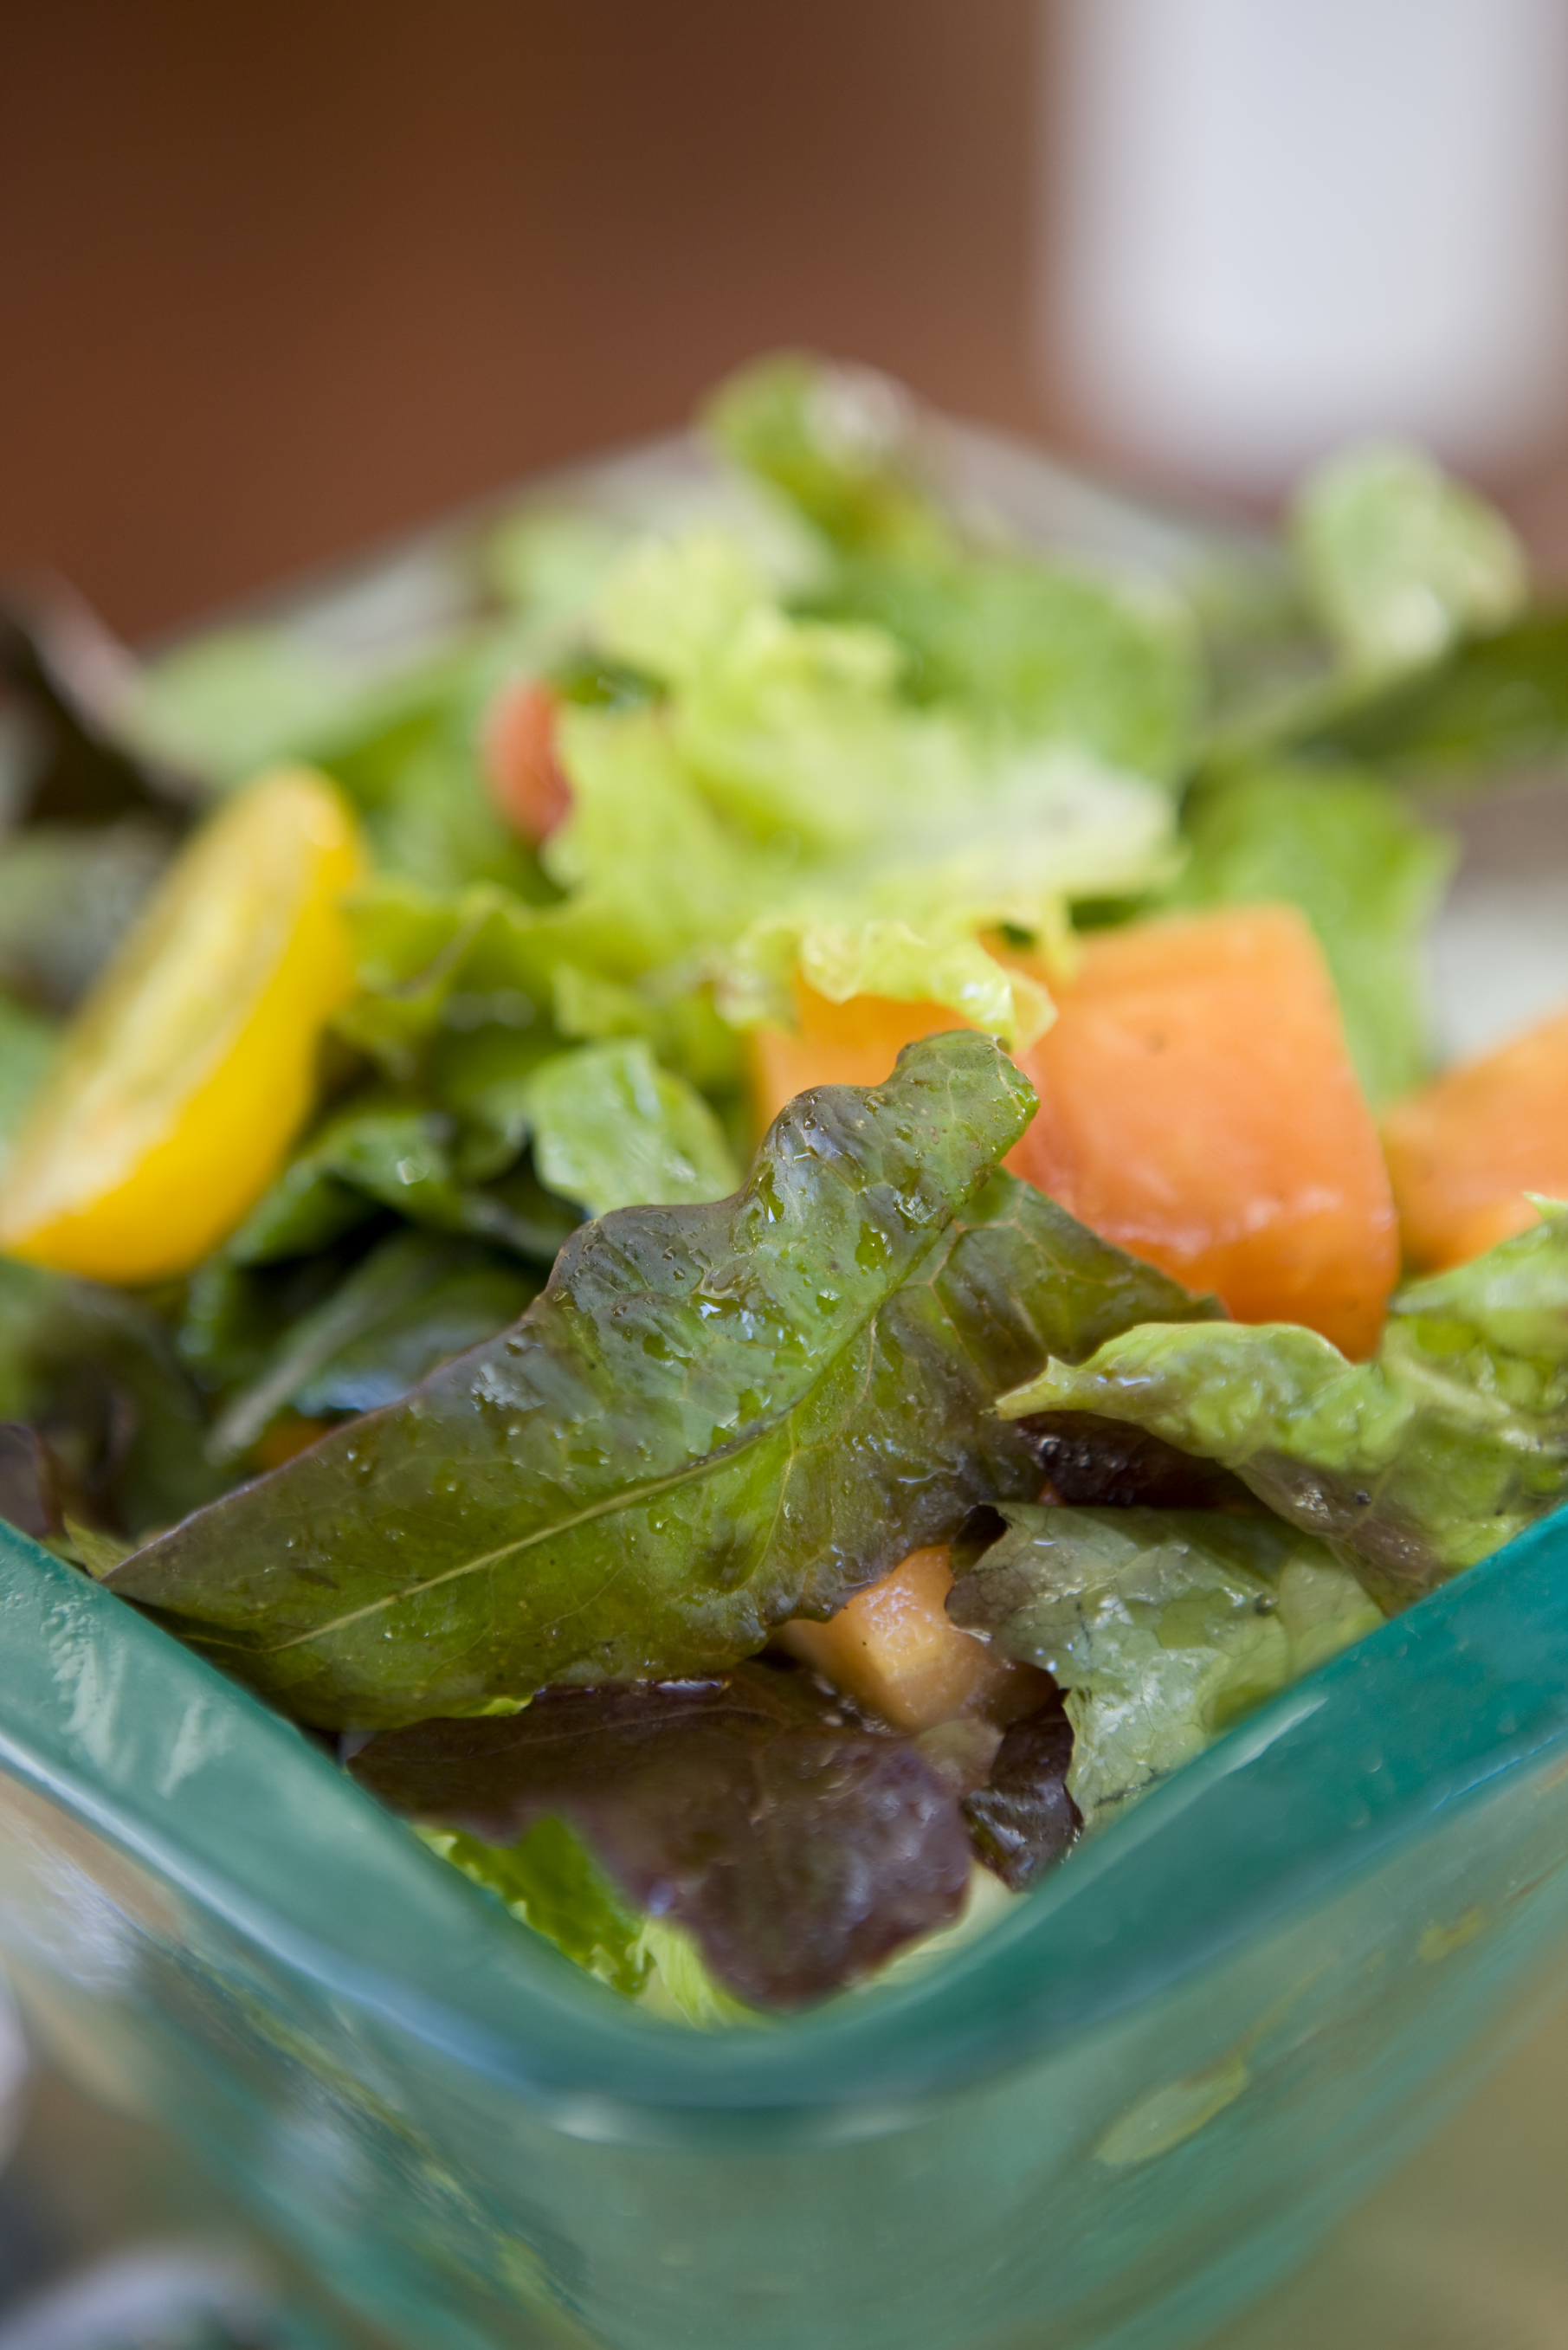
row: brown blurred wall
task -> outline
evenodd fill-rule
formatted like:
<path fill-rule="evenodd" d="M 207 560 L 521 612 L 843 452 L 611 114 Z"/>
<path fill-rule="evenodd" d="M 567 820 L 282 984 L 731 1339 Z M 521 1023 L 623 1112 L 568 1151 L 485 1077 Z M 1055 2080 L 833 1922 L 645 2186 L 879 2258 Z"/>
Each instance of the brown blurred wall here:
<path fill-rule="evenodd" d="M 706 381 L 757 348 L 799 342 L 887 365 L 952 407 L 1013 425 L 1039 421 L 1026 351 L 1034 73 L 1033 0 L 0 0 L 0 570 L 45 564 L 67 575 L 127 634 L 151 632 L 556 459 L 680 421 Z"/>

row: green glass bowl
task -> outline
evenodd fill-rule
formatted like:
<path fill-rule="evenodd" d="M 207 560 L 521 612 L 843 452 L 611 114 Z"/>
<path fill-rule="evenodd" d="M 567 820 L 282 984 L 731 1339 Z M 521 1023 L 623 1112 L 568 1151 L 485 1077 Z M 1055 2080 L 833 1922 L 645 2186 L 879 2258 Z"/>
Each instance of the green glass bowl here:
<path fill-rule="evenodd" d="M 1093 1842 L 992 1932 L 920 1981 L 853 1995 L 779 2027 L 706 2037 L 640 2014 L 535 1939 L 339 1774 L 320 1749 L 87 1578 L 0 1525 L 0 1947 L 35 2033 L 89 2091 L 163 2123 L 254 2217 L 388 2333 L 422 2350 L 553 2345 L 662 2350 L 1163 2350 L 1223 2318 L 1303 2254 L 1544 2004 L 1568 1913 L 1568 1513 L 1283 1695 Z M 1436 958 L 1447 1044 L 1472 1049 L 1552 1004 L 1568 984 L 1558 878 L 1568 864 L 1562 802 L 1503 797 L 1465 820 L 1476 837 Z M 437 641 L 472 599 L 474 532 L 514 497 L 434 531 L 286 608 L 303 638 L 375 659 Z M 1213 543 L 1108 498 L 989 434 L 952 432 L 963 494 L 1028 535 L 1180 576 L 1205 575 Z M 529 493 L 542 507 L 585 504 L 618 522 L 704 510 L 713 482 L 691 443 L 675 441 L 557 477 Z"/>
<path fill-rule="evenodd" d="M 1172 2344 L 1221 2318 L 1306 2251 L 1532 2016 L 1568 1928 L 1568 1517 L 1548 1523 L 1282 1696 L 1093 1841 L 997 1927 L 922 1981 L 849 1996 L 781 2025 L 706 2036 L 641 2014 L 529 1935 L 342 1776 L 321 1749 L 78 1572 L 0 1529 L 5 1674 L 0 1707 L 0 1940 L 24 2011 L 51 2053 L 98 2092 L 157 2118 L 340 2296 L 419 2350 L 566 2344 L 627 2350 L 1124 2350 Z"/>

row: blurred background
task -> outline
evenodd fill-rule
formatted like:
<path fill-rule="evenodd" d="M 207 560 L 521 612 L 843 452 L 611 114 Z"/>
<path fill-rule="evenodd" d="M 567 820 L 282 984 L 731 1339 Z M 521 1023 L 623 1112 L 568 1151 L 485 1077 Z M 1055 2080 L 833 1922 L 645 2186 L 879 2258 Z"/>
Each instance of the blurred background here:
<path fill-rule="evenodd" d="M 794 343 L 883 366 L 933 400 L 1182 504 L 1264 512 L 1299 465 L 1349 431 L 1414 432 L 1504 499 L 1548 575 L 1568 577 L 1568 10 L 1560 0 L 275 0 L 265 8 L 185 0 L 6 0 L 0 106 L 0 571 L 64 574 L 124 636 L 140 639 L 389 537 L 533 470 L 680 424 L 712 379 L 759 349 Z M 1568 2023 L 1563 2018 L 1226 2350 L 1293 2350 L 1328 2333 L 1351 2350 L 1559 2350 L 1568 2340 L 1568 2260 L 1559 2241 Z M 0 2350 L 327 2339 L 256 2251 L 234 2241 L 165 2151 L 17 2055 L 0 2086 L 21 2143 L 0 2186 Z"/>
<path fill-rule="evenodd" d="M 61 570 L 125 633 L 144 636 L 568 456 L 680 423 L 712 378 L 762 348 L 798 343 L 887 367 L 945 406 L 1054 442 L 1129 479 L 1213 503 L 1265 504 L 1300 461 L 1347 429 L 1415 430 L 1504 494 L 1552 567 L 1568 567 L 1568 18 L 1560 0 L 276 0 L 265 9 L 181 0 L 8 0 L 0 109 L 0 565 Z"/>

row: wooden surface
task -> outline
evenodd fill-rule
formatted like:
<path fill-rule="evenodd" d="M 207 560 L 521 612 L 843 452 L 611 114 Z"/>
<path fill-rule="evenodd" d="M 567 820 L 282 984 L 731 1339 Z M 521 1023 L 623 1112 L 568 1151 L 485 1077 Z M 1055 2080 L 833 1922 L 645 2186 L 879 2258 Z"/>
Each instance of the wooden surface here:
<path fill-rule="evenodd" d="M 1562 2350 L 1568 2342 L 1568 2223 L 1564 2217 L 1568 2159 L 1568 2002 L 1547 2018 L 1442 2133 L 1332 2236 L 1307 2268 L 1251 2314 L 1205 2346 L 1205 2350 Z"/>
<path fill-rule="evenodd" d="M 127 633 L 158 629 L 560 458 L 682 421 L 700 390 L 735 361 L 776 343 L 804 343 L 887 365 L 956 409 L 1014 425 L 1039 421 L 1026 349 L 1036 16 L 1033 0 L 280 0 L 213 7 L 207 0 L 7 0 L 0 99 L 0 571 L 27 561 L 62 569 Z"/>

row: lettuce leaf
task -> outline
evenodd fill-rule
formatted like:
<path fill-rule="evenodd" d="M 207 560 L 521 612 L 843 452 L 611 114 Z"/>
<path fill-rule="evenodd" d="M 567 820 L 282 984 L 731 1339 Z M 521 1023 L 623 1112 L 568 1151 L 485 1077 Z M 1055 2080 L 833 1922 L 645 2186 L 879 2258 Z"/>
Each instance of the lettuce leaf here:
<path fill-rule="evenodd" d="M 860 1726 L 805 1674 L 751 1662 L 717 1679 L 548 1692 L 511 1720 L 431 1721 L 374 1738 L 349 1764 L 358 1782 L 396 1810 L 504 1846 L 552 1816 L 566 1820 L 631 1904 L 691 1930 L 717 1978 L 742 2000 L 769 2008 L 798 2007 L 867 1974 L 902 1945 L 953 1919 L 969 1890 L 970 1848 L 956 1798 L 910 1741 Z"/>
<path fill-rule="evenodd" d="M 1032 1445 L 987 1408 L 1052 1354 L 1083 1357 L 1115 1329 L 1217 1310 L 1095 1237 L 1027 1185 L 991 1171 L 1033 1113 L 1032 1089 L 989 1039 L 966 1033 L 909 1047 L 885 1087 L 804 1094 L 776 1121 L 741 1193 L 718 1205 L 626 1209 L 581 1229 L 564 1248 L 545 1293 L 512 1332 L 445 1367 L 402 1402 L 349 1425 L 145 1549 L 111 1583 L 300 1717 L 333 1727 L 389 1725 L 517 1700 L 539 1687 L 713 1671 L 753 1650 L 790 1615 L 825 1616 L 916 1545 L 946 1538 L 975 1502 L 1037 1489 Z"/>
<path fill-rule="evenodd" d="M 785 353 L 763 359 L 731 377 L 710 400 L 703 417 L 708 432 L 725 456 L 775 490 L 828 540 L 844 549 L 899 549 L 923 554 L 945 546 L 950 532 L 934 496 L 930 450 L 923 442 L 917 407 L 896 383 L 870 369 L 829 365 L 807 355 Z"/>
<path fill-rule="evenodd" d="M 1080 1366 L 1057 1361 L 998 1404 L 1005 1419 L 1060 1409 L 1105 1414 L 1230 1468 L 1271 1508 L 1323 1538 L 1385 1606 L 1407 1603 L 1449 1574 L 1480 1561 L 1562 1502 L 1568 1490 L 1568 1208 L 1542 1202 L 1542 1222 L 1470 1263 L 1410 1286 L 1396 1297 L 1375 1358 L 1352 1365 L 1326 1340 L 1297 1326 L 1147 1326 L 1117 1336 Z"/>
<path fill-rule="evenodd" d="M 403 1230 L 376 1245 L 323 1300 L 293 1322 L 246 1385 L 228 1399 L 208 1440 L 209 1456 L 222 1462 L 247 1452 L 281 1412 L 290 1409 L 307 1419 L 374 1409 L 402 1396 L 440 1364 L 515 1321 L 542 1284 L 480 1244 Z"/>
<path fill-rule="evenodd" d="M 990 733 L 1075 746 L 1112 767 L 1169 781 L 1191 755 L 1203 692 L 1199 645 L 1191 616 L 1177 598 L 1151 578 L 1101 576 L 1035 555 L 964 532 L 942 494 L 940 425 L 927 424 L 916 404 L 884 379 L 797 356 L 765 360 L 731 379 L 711 403 L 705 421 L 722 452 L 779 494 L 832 543 L 839 560 L 809 598 L 819 618 L 867 624 L 898 649 L 904 691 L 923 705 L 943 704 Z"/>
<path fill-rule="evenodd" d="M 1235 777 L 1212 786 L 1190 801 L 1183 823 L 1192 853 L 1172 896 L 1179 905 L 1211 906 L 1273 899 L 1293 904 L 1306 915 L 1322 944 L 1339 995 L 1348 1043 L 1367 1098 L 1379 1107 L 1415 1088 L 1429 1072 L 1430 1043 L 1425 966 L 1427 938 L 1458 853 L 1454 840 L 1422 825 L 1395 792 L 1370 775 L 1352 769 L 1280 766 Z"/>
<path fill-rule="evenodd" d="M 176 1519 L 220 1493 L 227 1480 L 204 1454 L 205 1420 L 200 1398 L 177 1352 L 171 1330 L 150 1302 L 111 1287 L 0 1260 L 0 1419 L 26 1422 L 38 1432 L 60 1464 L 76 1507 L 97 1523 L 139 1537 Z"/>
<path fill-rule="evenodd" d="M 1375 444 L 1341 451 L 1308 477 L 1295 502 L 1292 533 L 1309 598 L 1347 668 L 1363 680 L 1392 675 L 1432 663 L 1464 637 L 1494 631 L 1516 617 L 1528 597 L 1528 574 L 1522 548 L 1503 517 L 1413 447 Z"/>
<path fill-rule="evenodd" d="M 832 589 L 813 601 L 831 618 L 877 625 L 905 654 L 905 690 L 920 703 L 948 706 L 989 733 L 1074 744 L 1113 766 L 1164 782 L 1174 781 L 1193 755 L 1203 703 L 1203 680 L 1192 616 L 1174 595 L 1152 582 L 1096 577 L 1014 550 L 967 549 L 928 563 L 866 559 L 846 566 Z"/>
<path fill-rule="evenodd" d="M 1561 758 L 1568 740 L 1568 610 L 1560 604 L 1533 610 L 1495 634 L 1465 643 L 1438 667 L 1397 678 L 1380 690 L 1320 719 L 1303 739 L 1310 753 L 1365 760 L 1405 778 L 1455 788 L 1490 782 Z"/>
<path fill-rule="evenodd" d="M 529 1260 L 548 1263 L 576 1221 L 573 1209 L 544 1191 L 529 1168 L 518 1168 L 483 1186 L 463 1180 L 460 1136 L 449 1114 L 392 1087 L 369 1087 L 351 1097 L 324 1118 L 225 1244 L 223 1254 L 233 1264 L 258 1265 L 313 1253 L 374 1219 L 384 1209 L 430 1231 L 483 1239 Z M 502 1158 L 514 1159 L 520 1140 L 506 1142 Z"/>
<path fill-rule="evenodd" d="M 503 1902 L 514 1919 L 552 1941 L 564 1955 L 649 2012 L 701 2028 L 729 2028 L 764 2020 L 719 1984 L 688 1929 L 631 1906 L 576 1835 L 561 1819 L 546 1816 L 513 1845 L 495 1845 L 462 1832 L 427 1827 L 415 1829 L 430 1849 Z"/>
<path fill-rule="evenodd" d="M 1192 1758 L 1230 1724 L 1384 1620 L 1360 1584 L 1321 1543 L 1276 1519 L 1203 1512 L 1025 1506 L 1004 1509 L 1005 1532 L 976 1558 L 954 1552 L 960 1573 L 947 1602 L 952 1621 L 985 1635 L 1009 1657 L 1044 1668 L 1065 1691 L 1074 1754 L 1065 1786 L 1086 1821 Z"/>
<path fill-rule="evenodd" d="M 644 1915 L 622 1895 L 565 1821 L 546 1814 L 511 1843 L 495 1843 L 460 1829 L 425 1825 L 418 1831 L 432 1851 L 501 1899 L 514 1918 L 555 1943 L 567 1957 L 624 1995 L 636 1997 L 646 1986 L 652 1960 L 643 1943 Z"/>
<path fill-rule="evenodd" d="M 837 1001 L 859 991 L 937 1001 L 1014 1044 L 1029 1043 L 1051 1016 L 1040 984 L 996 959 L 986 935 L 1004 927 L 1054 939 L 1072 899 L 1137 894 L 1165 877 L 1173 863 L 1173 819 L 1168 795 L 1073 737 L 999 735 L 957 712 L 911 707 L 897 690 L 902 655 L 885 631 L 794 618 L 769 598 L 760 576 L 712 533 L 635 551 L 607 587 L 597 621 L 607 651 L 655 669 L 669 687 L 664 707 L 634 713 L 570 712 L 561 736 L 576 810 L 545 857 L 568 901 L 540 919 L 537 935 L 558 938 L 567 960 L 625 977 L 695 956 L 719 977 L 719 1007 L 736 1024 L 792 1018 L 795 971 Z M 629 869 L 636 904 L 618 906 L 607 942 L 596 910 L 627 890 Z M 637 861 L 628 868 L 627 841 L 636 830 Z"/>
<path fill-rule="evenodd" d="M 716 1201 L 739 1188 L 740 1170 L 713 1114 L 693 1087 L 659 1067 L 646 1044 L 633 1041 L 588 1045 L 544 1062 L 523 1092 L 523 1110 L 532 1139 L 535 1168 L 549 1190 L 576 1202 L 592 1217 L 628 1205 Z"/>

